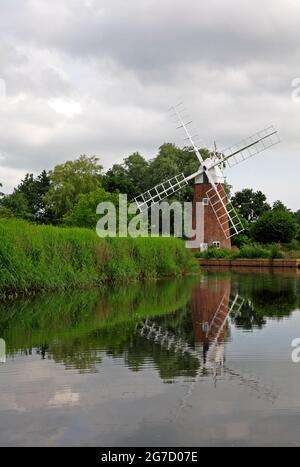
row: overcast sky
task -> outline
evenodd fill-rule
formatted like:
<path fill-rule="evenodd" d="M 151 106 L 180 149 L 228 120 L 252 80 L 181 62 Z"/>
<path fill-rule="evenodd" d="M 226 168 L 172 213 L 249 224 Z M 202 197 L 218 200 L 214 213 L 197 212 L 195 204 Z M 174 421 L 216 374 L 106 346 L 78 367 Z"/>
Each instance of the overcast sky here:
<path fill-rule="evenodd" d="M 0 179 L 6 192 L 10 191 L 27 172 L 38 173 L 66 160 L 74 159 L 83 153 L 99 155 L 106 169 L 137 149 L 147 158 L 154 157 L 163 141 L 184 145 L 183 136 L 176 129 L 167 111 L 171 105 L 183 100 L 205 145 L 211 147 L 216 139 L 219 149 L 226 147 L 272 124 L 280 131 L 282 144 L 226 173 L 235 190 L 248 186 L 266 192 L 271 202 L 280 198 L 293 209 L 300 208 L 299 182 L 300 176 L 300 84 L 292 81 L 300 77 L 300 4 L 298 0 L 187 0 L 0 0 Z"/>

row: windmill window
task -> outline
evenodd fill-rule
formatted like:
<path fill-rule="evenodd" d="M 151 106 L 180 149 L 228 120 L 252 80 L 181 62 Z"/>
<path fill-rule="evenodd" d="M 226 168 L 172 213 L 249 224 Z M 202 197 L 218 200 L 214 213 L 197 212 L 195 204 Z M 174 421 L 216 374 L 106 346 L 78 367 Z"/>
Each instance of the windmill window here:
<path fill-rule="evenodd" d="M 203 201 L 203 203 L 205 206 L 209 205 L 209 199 L 208 198 L 204 198 Z"/>
<path fill-rule="evenodd" d="M 220 241 L 214 241 L 213 243 L 213 247 L 217 249 L 220 249 L 221 248 L 221 244 Z"/>

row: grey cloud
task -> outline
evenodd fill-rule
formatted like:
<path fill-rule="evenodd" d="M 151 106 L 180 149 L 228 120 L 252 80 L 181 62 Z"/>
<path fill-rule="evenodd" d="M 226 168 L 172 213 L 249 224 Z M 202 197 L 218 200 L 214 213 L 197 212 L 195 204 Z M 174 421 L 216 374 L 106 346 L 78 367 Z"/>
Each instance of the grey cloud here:
<path fill-rule="evenodd" d="M 298 23 L 300 7 L 296 2 L 277 0 L 262 2 L 246 0 L 242 3 L 232 0 L 227 1 L 225 6 L 223 0 L 212 0 L 208 3 L 189 0 L 182 2 L 172 0 L 158 1 L 117 0 L 92 2 L 93 7 L 87 8 L 87 2 L 78 0 L 52 1 L 39 0 L 26 2 L 27 7 L 20 7 L 10 27 L 19 38 L 45 47 L 66 51 L 75 56 L 113 57 L 118 63 L 136 70 L 150 70 L 158 66 L 162 67 L 196 60 L 200 63 L 239 66 L 252 60 L 271 61 L 291 55 L 299 50 Z"/>
<path fill-rule="evenodd" d="M 67 80 L 63 79 L 58 72 L 50 68 L 44 68 L 38 76 L 30 75 L 27 69 L 17 69 L 3 72 L 2 77 L 6 82 L 6 87 L 8 96 L 14 96 L 23 93 L 34 95 L 38 95 L 40 97 L 55 97 L 63 95 L 64 96 L 68 95 L 70 90 L 70 86 Z"/>
<path fill-rule="evenodd" d="M 300 104 L 293 103 L 291 81 L 300 74 L 298 62 L 300 54 L 299 31 L 300 4 L 294 0 L 238 1 L 160 0 L 51 0 L 1 0 L 0 79 L 6 79 L 7 98 L 0 106 L 0 150 L 5 159 L 0 159 L 0 180 L 5 182 L 6 168 L 17 171 L 38 171 L 83 153 L 99 154 L 106 168 L 132 151 L 139 150 L 148 157 L 154 156 L 159 145 L 168 140 L 182 145 L 182 139 L 168 118 L 167 108 L 183 99 L 205 143 L 211 147 L 215 138 L 221 147 L 229 145 L 269 124 L 274 124 L 280 129 L 283 139 L 280 151 L 272 153 L 272 169 L 269 180 L 263 175 L 266 170 L 265 159 L 250 163 L 248 171 L 228 174 L 237 188 L 244 183 L 260 186 L 273 199 L 279 197 L 273 181 L 281 177 L 281 153 L 284 154 L 284 167 L 293 166 L 293 173 L 299 173 L 299 132 Z M 49 99 L 61 99 L 60 106 L 75 102 L 81 109 L 81 113 L 68 118 L 49 106 Z M 287 181 L 282 194 L 283 201 L 295 208 L 300 206 L 297 185 Z"/>

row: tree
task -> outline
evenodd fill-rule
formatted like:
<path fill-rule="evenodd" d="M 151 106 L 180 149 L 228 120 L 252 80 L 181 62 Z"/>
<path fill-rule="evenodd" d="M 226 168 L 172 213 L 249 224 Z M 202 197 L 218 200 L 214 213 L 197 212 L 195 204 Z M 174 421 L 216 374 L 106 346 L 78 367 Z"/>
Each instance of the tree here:
<path fill-rule="evenodd" d="M 125 170 L 131 184 L 135 187 L 137 191 L 137 195 L 149 189 L 148 183 L 149 163 L 137 152 L 124 159 L 124 164 Z"/>
<path fill-rule="evenodd" d="M 125 159 L 123 165 L 115 164 L 106 174 L 103 181 L 103 185 L 107 191 L 124 193 L 128 194 L 129 201 L 155 186 L 181 173 L 189 175 L 197 171 L 199 167 L 199 162 L 190 147 L 181 149 L 170 143 L 165 143 L 159 148 L 159 152 L 157 156 L 149 162 L 144 159 L 138 152 L 134 153 Z M 194 193 L 193 180 L 190 184 L 175 194 L 173 198 L 182 201 L 192 201 Z M 204 159 L 210 156 L 210 152 L 205 149 L 201 149 L 200 151 Z"/>
<path fill-rule="evenodd" d="M 9 208 L 6 207 L 1 204 L 0 205 L 0 218 L 10 218 L 14 217 L 13 213 L 12 212 Z"/>
<path fill-rule="evenodd" d="M 69 161 L 64 164 L 56 166 L 49 174 L 51 183 L 51 187 L 45 197 L 46 208 L 52 212 L 54 217 L 54 223 L 60 223 L 65 215 L 72 210 L 79 199 L 80 195 L 95 191 L 101 185 L 102 173 L 102 166 L 98 164 L 98 158 L 94 156 L 89 156 L 83 155 L 75 161 Z"/>
<path fill-rule="evenodd" d="M 151 161 L 150 168 L 150 180 L 151 186 L 147 186 L 150 188 L 160 183 L 177 175 L 180 171 L 178 162 L 179 158 L 179 151 L 181 150 L 172 144 L 165 144 L 159 148 L 159 154 Z"/>
<path fill-rule="evenodd" d="M 272 209 L 276 211 L 283 211 L 290 212 L 290 208 L 289 210 L 280 200 L 276 200 L 278 201 L 274 202 L 273 207 Z"/>
<path fill-rule="evenodd" d="M 4 209 L 3 213 L 5 213 L 5 217 L 9 216 L 11 218 L 10 213 L 15 217 L 31 221 L 35 219 L 30 211 L 26 197 L 24 194 L 17 191 L 14 191 L 12 194 L 4 196 L 4 197 L 1 201 L 1 205 Z"/>
<path fill-rule="evenodd" d="M 28 173 L 15 190 L 17 192 L 23 194 L 26 200 L 28 206 L 28 210 L 32 216 L 35 221 L 41 223 L 48 223 L 51 219 L 50 213 L 46 210 L 45 197 L 50 188 L 50 178 L 45 169 L 38 177 L 34 178 L 33 174 Z"/>
<path fill-rule="evenodd" d="M 122 165 L 116 164 L 107 172 L 103 179 L 103 185 L 106 190 L 110 192 L 116 192 L 128 195 L 129 200 L 131 201 L 136 197 L 149 189 L 148 183 L 149 177 L 149 163 L 137 152 L 136 152 L 124 159 L 124 163 Z"/>
<path fill-rule="evenodd" d="M 49 191 L 51 186 L 51 181 L 49 175 L 44 169 L 41 174 L 35 179 L 36 189 L 36 197 L 34 205 L 35 211 L 35 217 L 38 222 L 43 223 L 51 223 L 53 216 L 51 211 L 47 207 L 46 200 L 46 196 Z"/>
<path fill-rule="evenodd" d="M 117 193 L 108 193 L 102 188 L 96 189 L 96 191 L 80 196 L 77 203 L 73 208 L 64 218 L 64 223 L 69 226 L 83 227 L 88 228 L 95 229 L 97 223 L 99 219 L 99 215 L 96 214 L 96 209 L 98 205 L 102 202 L 112 202 L 116 206 L 118 206 L 118 201 L 119 201 Z"/>
<path fill-rule="evenodd" d="M 254 222 L 257 218 L 265 212 L 271 209 L 270 205 L 267 203 L 267 199 L 265 195 L 260 191 L 255 192 L 251 189 L 245 189 L 237 193 L 230 199 L 234 207 L 239 210 L 239 212 L 244 219 L 250 223 Z"/>
<path fill-rule="evenodd" d="M 167 143 L 160 146 L 158 155 L 150 162 L 148 188 L 150 188 L 182 173 L 186 176 L 196 172 L 199 168 L 199 162 L 195 155 L 191 150 L 191 148 L 187 148 L 181 149 L 171 143 Z M 182 202 L 187 201 L 192 201 L 194 194 L 194 181 L 191 181 L 190 184 L 175 194 L 173 197 Z M 201 150 L 201 153 L 204 158 L 208 157 L 210 153 L 206 150 Z"/>
<path fill-rule="evenodd" d="M 130 201 L 139 194 L 140 194 L 137 189 L 129 178 L 124 166 L 117 164 L 115 164 L 106 174 L 103 178 L 103 186 L 106 191 L 112 193 L 117 192 L 115 193 L 127 194 Z"/>
<path fill-rule="evenodd" d="M 299 224 L 300 226 L 300 210 L 298 210 L 298 211 L 294 213 L 294 216 L 296 220 Z"/>
<path fill-rule="evenodd" d="M 256 222 L 252 225 L 251 230 L 251 234 L 254 239 L 259 242 L 264 243 L 274 243 L 279 242 L 284 243 L 288 243 L 295 239 L 298 233 L 298 225 L 292 213 L 290 213 L 287 211 L 276 210 L 272 210 L 264 213 L 260 216 Z"/>
<path fill-rule="evenodd" d="M 298 210 L 298 211 L 294 213 L 294 217 L 298 225 L 298 235 L 297 239 L 300 240 L 300 210 Z"/>

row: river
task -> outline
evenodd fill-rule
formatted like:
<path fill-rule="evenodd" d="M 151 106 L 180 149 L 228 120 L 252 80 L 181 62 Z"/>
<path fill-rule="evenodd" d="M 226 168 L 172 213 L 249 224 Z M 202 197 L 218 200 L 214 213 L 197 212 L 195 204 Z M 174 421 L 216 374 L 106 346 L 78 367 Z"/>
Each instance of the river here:
<path fill-rule="evenodd" d="M 89 290 L 47 295 L 0 304 L 0 337 L 7 348 L 0 364 L 0 446 L 262 446 L 300 446 L 300 364 L 292 359 L 292 342 L 300 336 L 300 275 L 294 272 L 284 274 L 254 273 L 204 272 L 199 276 Z"/>

